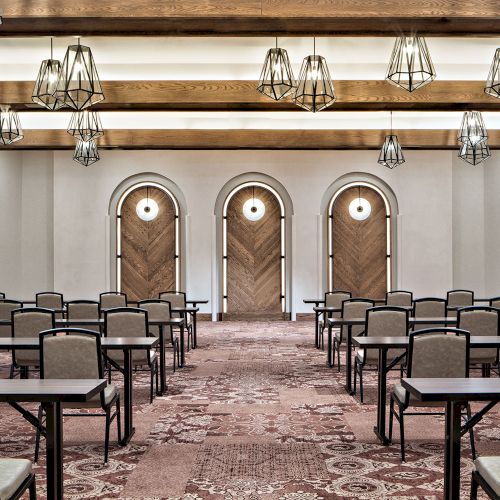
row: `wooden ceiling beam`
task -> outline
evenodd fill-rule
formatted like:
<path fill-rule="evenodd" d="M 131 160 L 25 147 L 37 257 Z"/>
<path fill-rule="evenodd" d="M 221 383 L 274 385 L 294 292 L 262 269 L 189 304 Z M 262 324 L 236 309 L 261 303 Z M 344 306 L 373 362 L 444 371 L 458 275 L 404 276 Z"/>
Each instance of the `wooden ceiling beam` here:
<path fill-rule="evenodd" d="M 129 110 L 146 111 L 157 110 L 186 111 L 301 111 L 289 98 L 276 102 L 256 91 L 257 82 L 240 80 L 226 81 L 173 81 L 108 81 L 102 82 L 106 99 L 94 107 L 100 110 Z M 338 100 L 323 112 L 335 111 L 414 110 L 447 111 L 473 109 L 484 111 L 491 110 L 500 110 L 500 100 L 484 93 L 484 81 L 445 81 L 437 80 L 413 93 L 409 93 L 383 80 L 343 80 L 334 82 Z M 24 81 L 0 81 L 0 103 L 10 103 L 17 110 L 43 111 L 45 109 L 30 101 L 34 82 Z"/>
<path fill-rule="evenodd" d="M 346 149 L 361 150 L 380 149 L 384 139 L 385 132 L 380 130 L 251 130 L 244 129 L 236 130 L 193 130 L 189 129 L 177 130 L 142 129 L 132 130 L 107 129 L 104 136 L 98 140 L 99 147 L 106 149 L 122 149 L 133 150 L 152 149 L 191 150 L 232 150 L 236 149 L 265 150 L 329 150 Z M 398 137 L 404 149 L 458 149 L 456 130 L 398 130 Z M 25 130 L 24 139 L 2 149 L 22 150 L 39 149 L 74 149 L 75 139 L 63 130 Z M 492 149 L 500 149 L 500 130 L 491 130 L 489 134 L 489 144 Z"/>

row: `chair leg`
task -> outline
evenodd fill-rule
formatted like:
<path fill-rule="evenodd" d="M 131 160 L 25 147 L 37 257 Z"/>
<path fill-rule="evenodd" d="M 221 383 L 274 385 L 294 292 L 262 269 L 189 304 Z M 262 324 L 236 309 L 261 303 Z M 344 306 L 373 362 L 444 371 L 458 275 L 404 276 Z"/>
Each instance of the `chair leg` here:
<path fill-rule="evenodd" d="M 470 496 L 470 500 L 477 500 L 478 484 L 474 473 L 473 471 L 471 478 L 471 485 Z"/>
<path fill-rule="evenodd" d="M 359 371 L 360 383 L 360 399 L 362 405 L 364 402 L 363 382 L 363 368 L 359 363 L 358 367 Z"/>
<path fill-rule="evenodd" d="M 11 364 L 10 369 L 9 378 L 12 379 L 14 378 L 14 366 L 15 365 Z"/>
<path fill-rule="evenodd" d="M 338 372 L 342 371 L 341 370 L 340 357 L 340 343 L 337 343 L 337 364 Z"/>
<path fill-rule="evenodd" d="M 154 369 L 155 363 L 153 362 L 150 367 L 150 404 L 152 404 L 154 395 L 153 396 L 154 388 Z"/>
<path fill-rule="evenodd" d="M 358 360 L 356 356 L 354 364 L 354 374 L 353 387 L 353 391 L 354 395 L 356 394 L 357 390 L 357 383 L 358 365 Z"/>
<path fill-rule="evenodd" d="M 156 362 L 156 369 L 155 371 L 156 375 L 155 379 L 156 387 L 156 393 L 160 392 L 159 391 L 159 368 L 158 359 Z"/>
<path fill-rule="evenodd" d="M 36 480 L 34 475 L 33 478 L 29 486 L 29 500 L 36 500 Z"/>
<path fill-rule="evenodd" d="M 391 396 L 390 400 L 390 404 L 389 421 L 389 425 L 388 434 L 389 434 L 388 438 L 390 443 L 392 443 L 393 424 L 394 412 L 394 400 Z"/>
<path fill-rule="evenodd" d="M 110 364 L 108 371 L 108 384 L 111 384 L 112 382 L 112 373 L 111 366 Z"/>
<path fill-rule="evenodd" d="M 180 352 L 179 339 L 176 339 L 176 343 L 177 361 L 177 366 L 180 366 Z"/>
<path fill-rule="evenodd" d="M 401 458 L 402 462 L 405 462 L 405 449 L 404 428 L 404 416 L 403 411 L 400 407 L 399 413 L 400 433 Z"/>
<path fill-rule="evenodd" d="M 475 461 L 476 457 L 475 443 L 473 430 L 472 426 L 469 430 L 469 433 L 471 448 L 472 459 Z M 472 417 L 470 405 L 468 403 L 466 410 L 468 420 Z"/>
<path fill-rule="evenodd" d="M 110 414 L 111 410 L 111 407 L 106 408 L 106 413 L 105 420 L 106 418 L 105 429 L 105 433 L 104 460 L 104 464 L 108 463 L 109 449 L 110 426 L 111 422 Z"/>
<path fill-rule="evenodd" d="M 116 417 L 117 427 L 118 443 L 120 443 L 122 438 L 121 429 L 121 417 L 120 400 L 119 395 L 116 401 Z"/>
<path fill-rule="evenodd" d="M 41 433 L 39 428 L 37 426 L 36 432 L 35 445 L 34 462 L 37 463 L 38 461 L 39 455 L 40 441 Z M 40 404 L 38 411 L 38 419 L 41 425 L 42 422 L 43 414 L 43 409 L 41 405 Z"/>

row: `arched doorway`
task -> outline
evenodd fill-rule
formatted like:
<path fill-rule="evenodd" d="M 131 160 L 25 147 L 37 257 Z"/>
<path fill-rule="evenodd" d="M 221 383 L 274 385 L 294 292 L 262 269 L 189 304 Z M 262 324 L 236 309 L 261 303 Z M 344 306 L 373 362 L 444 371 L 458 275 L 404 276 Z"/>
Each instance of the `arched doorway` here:
<path fill-rule="evenodd" d="M 174 289 L 180 290 L 180 219 L 179 204 L 173 193 L 161 184 L 149 181 L 136 183 L 125 190 L 119 199 L 116 208 L 116 289 L 125 292 L 130 300 L 139 300 L 149 298 L 156 298 L 161 291 Z"/>
<path fill-rule="evenodd" d="M 328 208 L 328 290 L 341 289 L 351 291 L 354 297 L 367 297 L 375 299 L 384 299 L 386 291 L 390 291 L 392 287 L 392 242 L 393 236 L 391 207 L 388 199 L 380 188 L 368 182 L 356 181 L 346 184 L 336 191 L 330 201 Z"/>

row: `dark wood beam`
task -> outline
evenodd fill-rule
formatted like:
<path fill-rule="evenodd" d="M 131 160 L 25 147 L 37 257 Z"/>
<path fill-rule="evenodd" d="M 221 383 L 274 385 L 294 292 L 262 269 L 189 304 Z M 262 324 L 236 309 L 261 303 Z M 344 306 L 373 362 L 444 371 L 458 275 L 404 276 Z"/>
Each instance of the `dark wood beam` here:
<path fill-rule="evenodd" d="M 283 101 L 276 102 L 256 91 L 257 81 L 109 81 L 103 82 L 103 88 L 106 99 L 94 107 L 101 110 L 132 110 L 143 111 L 154 110 L 255 111 L 301 111 L 289 98 Z M 331 111 L 417 110 L 447 111 L 471 109 L 482 110 L 500 110 L 500 100 L 484 93 L 484 81 L 445 81 L 437 80 L 413 93 L 409 93 L 383 80 L 343 80 L 334 82 L 337 95 L 336 103 L 323 112 Z M 42 111 L 45 109 L 31 102 L 31 95 L 34 82 L 22 81 L 1 81 L 0 86 L 0 102 L 8 103 L 18 110 L 33 110 Z"/>
<path fill-rule="evenodd" d="M 105 149 L 124 149 L 131 150 L 154 149 L 189 150 L 231 150 L 238 149 L 261 150 L 335 150 L 340 149 L 375 150 L 380 148 L 386 131 L 376 130 L 225 130 L 143 130 L 114 130 L 107 130 L 104 136 L 98 140 L 99 147 Z M 458 150 L 456 130 L 398 130 L 398 137 L 404 149 L 439 149 Z M 1 149 L 24 150 L 22 149 L 74 149 L 75 140 L 63 130 L 25 130 L 25 139 Z M 492 149 L 500 149 L 500 130 L 492 130 L 489 135 L 489 144 Z"/>

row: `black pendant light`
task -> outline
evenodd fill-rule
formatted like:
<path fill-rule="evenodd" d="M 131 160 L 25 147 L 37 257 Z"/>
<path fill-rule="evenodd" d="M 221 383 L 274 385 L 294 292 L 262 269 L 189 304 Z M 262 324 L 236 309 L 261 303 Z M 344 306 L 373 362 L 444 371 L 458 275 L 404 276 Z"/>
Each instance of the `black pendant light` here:
<path fill-rule="evenodd" d="M 84 141 L 79 140 L 77 144 L 75 150 L 73 160 L 85 166 L 88 166 L 96 162 L 100 159 L 97 146 L 94 140 Z"/>
<path fill-rule="evenodd" d="M 99 113 L 90 109 L 86 109 L 73 112 L 67 131 L 71 135 L 80 140 L 87 141 L 95 139 L 104 135 L 104 133 L 99 115 Z"/>
<path fill-rule="evenodd" d="M 20 122 L 18 113 L 14 110 L 11 109 L 9 105 L 0 105 L 0 144 L 4 145 L 8 145 L 23 139 L 24 136 Z"/>
<path fill-rule="evenodd" d="M 473 146 L 467 143 L 463 143 L 461 146 L 458 157 L 470 164 L 475 166 L 481 163 L 490 157 L 491 155 L 487 142 L 481 142 Z"/>
<path fill-rule="evenodd" d="M 494 57 L 487 80 L 485 85 L 484 92 L 494 97 L 500 98 L 500 48 L 497 48 Z"/>
<path fill-rule="evenodd" d="M 391 130 L 390 135 L 386 135 L 384 143 L 379 154 L 378 163 L 388 168 L 392 169 L 404 163 L 405 159 L 397 135 L 393 134 L 392 115 L 392 111 L 390 112 L 391 126 Z"/>

